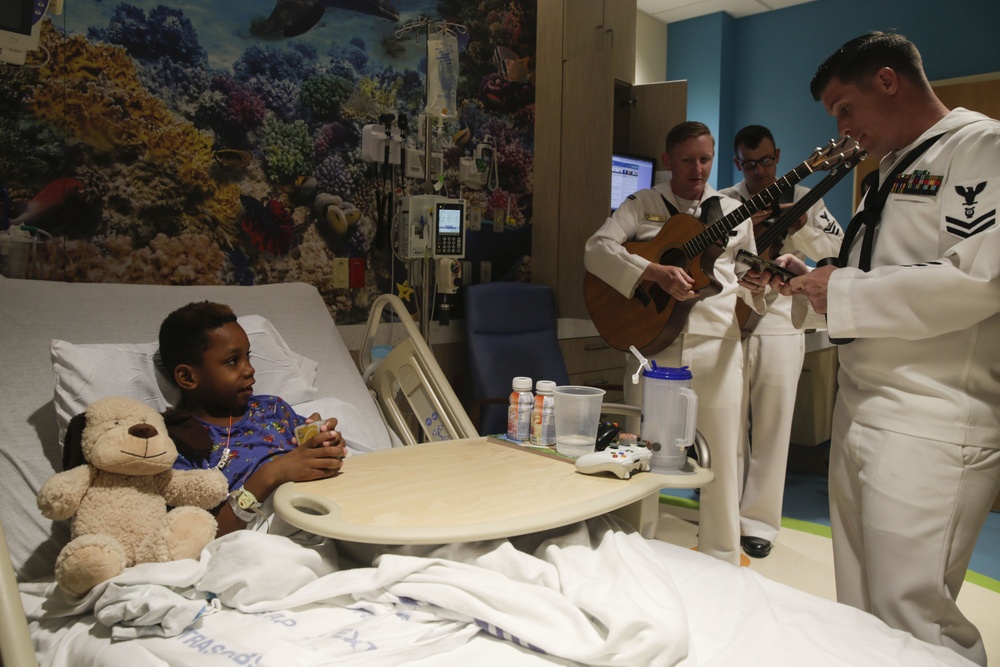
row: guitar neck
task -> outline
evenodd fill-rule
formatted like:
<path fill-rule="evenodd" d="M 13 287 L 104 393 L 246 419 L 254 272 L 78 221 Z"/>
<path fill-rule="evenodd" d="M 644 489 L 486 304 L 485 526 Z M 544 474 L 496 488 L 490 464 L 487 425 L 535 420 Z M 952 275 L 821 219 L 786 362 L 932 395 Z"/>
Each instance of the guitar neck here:
<path fill-rule="evenodd" d="M 790 227 L 854 168 L 867 154 L 860 154 L 854 158 L 838 166 L 819 183 L 791 206 L 756 239 L 756 243 L 759 253 L 763 254 L 765 250 L 781 240 Z"/>
<path fill-rule="evenodd" d="M 683 245 L 683 249 L 688 258 L 692 258 L 700 254 L 710 246 L 727 237 L 731 231 L 754 213 L 769 207 L 776 200 L 780 193 L 789 189 L 813 172 L 808 162 L 804 162 L 780 178 L 746 202 L 740 207 L 725 216 Z"/>

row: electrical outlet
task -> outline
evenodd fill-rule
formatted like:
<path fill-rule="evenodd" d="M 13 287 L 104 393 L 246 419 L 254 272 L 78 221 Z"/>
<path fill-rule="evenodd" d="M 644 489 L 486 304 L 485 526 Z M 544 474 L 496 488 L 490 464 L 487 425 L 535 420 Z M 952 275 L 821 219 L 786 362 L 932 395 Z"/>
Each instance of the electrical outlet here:
<path fill-rule="evenodd" d="M 480 282 L 486 283 L 491 281 L 491 262 L 487 261 L 481 261 L 480 264 Z"/>
<path fill-rule="evenodd" d="M 474 204 L 467 207 L 467 226 L 469 230 L 478 231 L 481 229 L 482 217 L 482 209 L 478 204 Z"/>
<path fill-rule="evenodd" d="M 332 266 L 333 270 L 333 288 L 348 288 L 350 284 L 349 275 L 349 262 L 348 258 L 334 258 Z"/>

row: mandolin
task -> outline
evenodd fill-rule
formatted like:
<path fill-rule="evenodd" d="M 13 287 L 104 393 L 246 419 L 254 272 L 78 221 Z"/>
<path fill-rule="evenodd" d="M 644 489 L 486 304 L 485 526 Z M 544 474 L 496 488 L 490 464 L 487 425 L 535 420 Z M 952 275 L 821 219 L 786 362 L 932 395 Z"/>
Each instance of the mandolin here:
<path fill-rule="evenodd" d="M 868 156 L 866 152 L 855 146 L 855 152 L 846 156 L 842 162 L 832 167 L 829 174 L 813 188 L 769 224 L 762 223 L 754 226 L 755 241 L 760 256 L 765 260 L 773 260 L 782 247 L 787 230 L 849 172 Z M 740 327 L 741 338 L 745 339 L 750 335 L 759 323 L 762 315 L 753 310 L 746 302 L 741 299 L 736 302 L 736 317 Z"/>
<path fill-rule="evenodd" d="M 623 247 L 629 252 L 661 264 L 682 267 L 694 280 L 693 290 L 699 294 L 695 299 L 677 301 L 656 283 L 644 282 L 637 286 L 632 297 L 627 297 L 589 271 L 584 278 L 584 297 L 590 316 L 602 338 L 614 348 L 626 351 L 633 345 L 644 355 L 655 354 L 668 346 L 682 330 L 691 309 L 699 300 L 720 293 L 722 287 L 714 277 L 714 264 L 725 248 L 720 242 L 727 238 L 730 232 L 755 212 L 768 207 L 779 195 L 815 171 L 832 169 L 860 150 L 855 141 L 845 138 L 815 152 L 806 160 L 735 210 L 706 228 L 695 216 L 679 213 L 669 218 L 655 237 L 647 241 L 624 242 Z"/>

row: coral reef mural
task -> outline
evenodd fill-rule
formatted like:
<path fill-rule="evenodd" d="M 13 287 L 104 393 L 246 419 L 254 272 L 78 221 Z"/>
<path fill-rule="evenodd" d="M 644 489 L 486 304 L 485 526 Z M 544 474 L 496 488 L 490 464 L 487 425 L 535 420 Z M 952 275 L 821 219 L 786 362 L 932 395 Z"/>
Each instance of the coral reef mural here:
<path fill-rule="evenodd" d="M 38 239 L 28 277 L 48 280 L 166 284 L 250 284 L 302 281 L 316 285 L 339 323 L 364 322 L 372 299 L 386 291 L 410 293 L 412 265 L 377 238 L 381 226 L 392 237 L 395 220 L 380 220 L 381 205 L 390 190 L 397 198 L 418 192 L 426 180 L 405 178 L 400 167 L 387 182 L 379 164 L 362 157 L 363 128 L 391 116 L 400 128 L 409 126 L 408 146 L 431 140 L 440 157 L 434 178 L 434 193 L 467 200 L 466 283 L 479 281 L 487 262 L 493 279 L 525 279 L 530 271 L 534 104 L 535 0 L 252 0 L 206 3 L 189 0 L 70 0 L 63 15 L 44 20 L 41 49 L 30 54 L 26 67 L 0 65 L 0 183 L 8 193 L 2 227 L 20 226 Z M 432 121 L 433 137 L 418 138 L 417 129 L 427 101 L 427 39 L 433 27 L 448 27 L 459 41 L 457 106 Z M 493 161 L 480 186 L 460 179 L 460 164 L 472 160 L 478 147 L 489 146 Z M 335 260 L 348 258 L 364 267 L 345 288 L 334 270 Z"/>

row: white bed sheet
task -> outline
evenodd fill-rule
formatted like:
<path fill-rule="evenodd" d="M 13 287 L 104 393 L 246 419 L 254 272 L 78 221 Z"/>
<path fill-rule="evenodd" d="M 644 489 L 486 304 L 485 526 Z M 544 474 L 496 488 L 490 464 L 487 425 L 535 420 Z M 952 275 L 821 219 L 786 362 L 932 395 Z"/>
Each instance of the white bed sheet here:
<path fill-rule="evenodd" d="M 47 647 L 50 667 L 127 667 L 159 664 L 192 667 L 232 664 L 291 667 L 321 665 L 492 665 L 579 664 L 656 667 L 666 665 L 718 667 L 740 665 L 962 667 L 971 664 L 948 649 L 926 645 L 856 610 L 796 591 L 743 569 L 665 543 L 651 541 L 601 518 L 543 534 L 476 544 L 382 550 L 351 545 L 297 545 L 274 536 L 244 531 L 214 541 L 200 560 L 138 566 L 80 600 L 68 600 L 39 584 L 23 586 L 36 637 Z M 165 621 L 164 615 L 191 618 L 184 605 L 205 604 L 205 590 L 218 594 L 209 611 L 188 628 Z M 37 618 L 91 610 L 101 619 L 64 626 L 57 620 L 42 627 Z M 165 630 L 169 635 L 109 642 L 109 637 Z M 126 620 L 130 625 L 107 627 L 106 623 Z M 345 564 L 373 566 L 345 569 Z"/>

